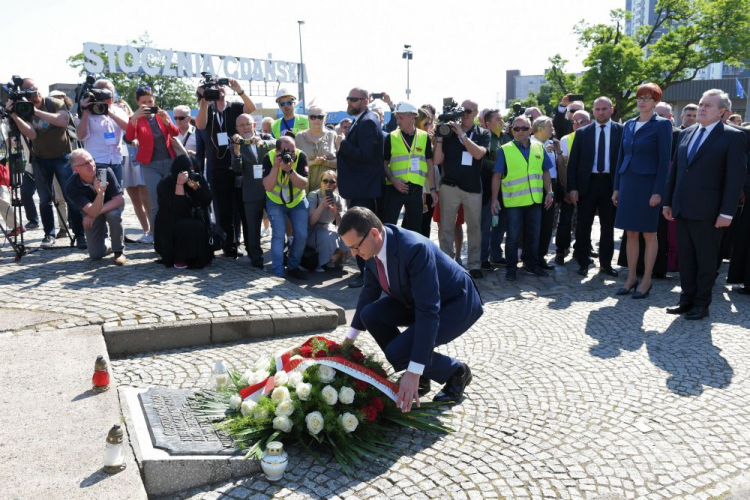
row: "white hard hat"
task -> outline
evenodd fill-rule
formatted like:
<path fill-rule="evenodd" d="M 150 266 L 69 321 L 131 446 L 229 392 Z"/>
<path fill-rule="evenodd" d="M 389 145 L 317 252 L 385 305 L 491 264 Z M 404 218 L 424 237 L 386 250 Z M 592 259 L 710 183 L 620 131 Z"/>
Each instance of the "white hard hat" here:
<path fill-rule="evenodd" d="M 293 98 L 294 100 L 298 100 L 296 94 L 292 91 L 290 91 L 285 88 L 279 88 L 276 94 L 276 102 L 278 102 L 282 97 L 289 96 Z"/>
<path fill-rule="evenodd" d="M 396 106 L 393 113 L 410 113 L 416 115 L 418 114 L 417 108 L 413 105 L 407 102 L 401 101 Z"/>

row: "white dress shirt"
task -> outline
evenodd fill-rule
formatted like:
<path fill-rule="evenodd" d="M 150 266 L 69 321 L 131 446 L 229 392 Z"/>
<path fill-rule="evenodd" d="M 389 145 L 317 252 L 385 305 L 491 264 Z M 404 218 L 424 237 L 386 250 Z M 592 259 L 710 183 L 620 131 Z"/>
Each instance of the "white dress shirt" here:
<path fill-rule="evenodd" d="M 705 127 L 703 125 L 699 125 L 698 129 L 694 133 L 688 145 L 688 154 L 692 149 L 700 133 L 701 128 L 706 130 L 702 135 L 700 142 L 696 151 L 697 152 L 710 134 L 719 122 L 718 120 L 710 125 Z"/>
<path fill-rule="evenodd" d="M 604 173 L 610 173 L 610 150 L 612 123 L 610 119 L 605 125 L 604 123 L 604 130 L 602 130 L 602 125 L 597 122 L 594 122 L 595 130 L 595 151 L 593 166 L 591 172 L 594 173 L 599 173 L 597 168 L 598 162 L 598 155 L 600 135 L 603 131 L 605 134 L 605 150 Z"/>
<path fill-rule="evenodd" d="M 108 115 L 93 115 L 89 114 L 87 122 L 87 132 L 85 136 L 78 138 L 83 142 L 86 149 L 91 155 L 96 163 L 116 165 L 122 163 L 123 159 L 120 147 L 124 132 L 113 118 Z M 110 106 L 110 111 L 115 114 L 124 121 L 128 120 L 127 114 L 116 106 Z"/>
<path fill-rule="evenodd" d="M 189 127 L 186 133 L 179 133 L 177 137 L 180 142 L 184 146 L 186 151 L 191 151 L 195 152 L 197 147 L 196 144 L 196 129 L 193 125 L 189 125 Z M 190 135 L 185 142 L 185 138 L 189 133 Z"/>

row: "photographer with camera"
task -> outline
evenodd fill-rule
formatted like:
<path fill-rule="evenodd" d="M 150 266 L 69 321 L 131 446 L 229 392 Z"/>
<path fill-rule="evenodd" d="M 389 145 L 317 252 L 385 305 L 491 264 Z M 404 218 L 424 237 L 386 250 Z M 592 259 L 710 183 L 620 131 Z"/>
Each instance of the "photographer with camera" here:
<path fill-rule="evenodd" d="M 25 137 L 33 142 L 33 170 L 40 201 L 40 208 L 44 233 L 41 248 L 52 248 L 55 244 L 55 227 L 53 209 L 55 203 L 53 180 L 55 176 L 61 186 L 65 186 L 73 174 L 69 161 L 72 150 L 67 128 L 71 120 L 69 112 L 64 109 L 64 101 L 52 98 L 42 98 L 32 79 L 14 78 L 14 86 L 19 89 L 15 92 L 11 92 L 11 97 L 6 104 L 6 109 L 14 123 Z M 71 228 L 79 249 L 86 249 L 86 243 L 80 211 L 74 209 L 71 200 L 67 198 Z M 15 93 L 17 99 L 12 98 Z"/>
<path fill-rule="evenodd" d="M 266 156 L 275 146 L 275 140 L 264 140 L 254 133 L 256 125 L 251 114 L 241 114 L 236 121 L 237 134 L 232 137 L 232 168 L 235 173 L 241 176 L 242 194 L 247 231 L 245 235 L 245 246 L 252 266 L 260 269 L 264 268 L 263 252 L 260 241 L 260 234 L 264 211 L 266 207 L 266 193 L 263 182 L 263 162 Z"/>
<path fill-rule="evenodd" d="M 206 180 L 198 171 L 196 158 L 185 154 L 180 154 L 174 158 L 170 166 L 170 174 L 160 181 L 157 189 L 159 209 L 155 220 L 154 233 L 154 248 L 161 258 L 160 262 L 166 267 L 200 269 L 204 267 L 214 259 L 214 253 L 209 243 L 208 208 L 211 203 L 212 195 Z"/>
<path fill-rule="evenodd" d="M 97 169 L 103 169 L 110 168 L 114 172 L 119 184 L 122 185 L 123 179 L 121 144 L 124 132 L 127 128 L 128 117 L 124 110 L 114 104 L 115 89 L 113 83 L 106 79 L 99 79 L 94 82 L 91 89 L 81 101 L 80 106 L 83 111 L 76 129 L 78 139 L 83 142 L 85 148 L 93 157 L 97 165 Z"/>
<path fill-rule="evenodd" d="M 169 174 L 172 160 L 176 155 L 172 145 L 172 138 L 178 135 L 179 131 L 173 123 L 165 110 L 155 105 L 155 99 L 150 86 L 141 86 L 136 89 L 136 100 L 138 107 L 129 120 L 126 132 L 126 141 L 132 141 L 137 139 L 139 144 L 136 160 L 141 167 L 141 172 L 148 192 L 150 208 L 149 221 L 149 226 L 153 232 L 155 218 L 158 211 L 158 204 L 157 187 L 160 181 Z M 149 233 L 148 237 L 138 240 L 144 243 L 153 243 L 153 233 Z"/>
<path fill-rule="evenodd" d="M 268 153 L 263 160 L 263 183 L 267 197 L 266 210 L 271 221 L 272 233 L 271 249 L 273 272 L 277 277 L 284 277 L 284 246 L 286 222 L 287 215 L 292 223 L 293 241 L 288 254 L 287 277 L 306 279 L 306 275 L 299 267 L 307 238 L 308 220 L 308 201 L 305 195 L 307 185 L 308 161 L 305 153 L 297 149 L 292 137 L 284 136 L 276 140 L 276 148 Z"/>
<path fill-rule="evenodd" d="M 234 218 L 238 214 L 247 241 L 247 225 L 242 198 L 242 181 L 238 179 L 239 175 L 232 170 L 232 154 L 230 150 L 230 138 L 237 133 L 236 120 L 243 113 L 250 114 L 257 108 L 236 79 L 228 78 L 215 79 L 209 73 L 203 73 L 204 79 L 196 92 L 199 103 L 199 109 L 196 119 L 196 128 L 206 131 L 206 159 L 209 166 L 212 191 L 215 196 L 215 205 L 218 217 L 217 222 L 226 235 L 223 251 L 224 256 L 235 259 L 242 255 L 238 249 L 239 243 L 239 231 L 235 230 Z M 226 102 L 226 85 L 241 97 L 242 102 Z"/>
<path fill-rule="evenodd" d="M 463 205 L 467 225 L 468 253 L 467 267 L 472 278 L 478 279 L 485 277 L 480 268 L 481 244 L 482 183 L 481 178 L 482 160 L 487 153 L 491 142 L 490 132 L 474 124 L 474 120 L 478 113 L 478 104 L 470 100 L 465 100 L 459 108 L 451 99 L 445 99 L 443 114 L 438 117 L 440 123 L 436 129 L 434 163 L 442 164 L 442 182 L 440 190 L 440 218 L 442 222 L 440 234 L 440 247 L 450 258 L 455 258 L 453 246 L 455 226 L 453 222 L 457 217 L 459 206 Z"/>
<path fill-rule="evenodd" d="M 83 225 L 88 243 L 88 252 L 91 259 L 95 261 L 101 259 L 111 251 L 114 251 L 114 263 L 120 266 L 126 264 L 126 258 L 123 253 L 124 247 L 124 234 L 122 222 L 122 214 L 124 206 L 124 199 L 121 188 L 111 168 L 97 169 L 94 159 L 90 153 L 84 149 L 77 149 L 70 155 L 70 164 L 74 173 L 64 187 L 66 196 L 72 201 L 73 210 L 83 215 Z M 108 226 L 111 240 L 111 247 L 106 244 L 106 226 Z"/>

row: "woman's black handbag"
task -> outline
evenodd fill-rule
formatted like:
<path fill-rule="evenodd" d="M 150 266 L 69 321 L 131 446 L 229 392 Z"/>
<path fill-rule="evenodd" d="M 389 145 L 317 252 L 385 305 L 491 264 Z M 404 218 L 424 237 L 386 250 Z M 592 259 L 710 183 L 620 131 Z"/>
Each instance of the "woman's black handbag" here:
<path fill-rule="evenodd" d="M 196 206 L 193 210 L 193 217 L 202 221 L 203 222 L 207 232 L 208 244 L 212 251 L 216 251 L 221 249 L 224 247 L 225 235 L 224 231 L 216 224 L 212 223 L 210 217 L 205 209 Z"/>
<path fill-rule="evenodd" d="M 306 245 L 304 249 L 302 257 L 300 262 L 301 266 L 308 270 L 313 271 L 318 268 L 318 253 L 316 249 L 311 246 Z"/>

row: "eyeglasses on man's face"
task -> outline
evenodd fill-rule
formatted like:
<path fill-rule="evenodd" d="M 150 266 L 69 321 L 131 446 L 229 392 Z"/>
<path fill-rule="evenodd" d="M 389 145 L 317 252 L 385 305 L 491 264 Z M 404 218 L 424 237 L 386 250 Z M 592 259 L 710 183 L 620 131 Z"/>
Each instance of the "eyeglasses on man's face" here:
<path fill-rule="evenodd" d="M 76 165 L 71 165 L 71 168 L 76 168 L 84 166 L 88 164 L 93 165 L 95 165 L 95 162 L 93 158 L 89 158 L 82 163 L 80 163 Z"/>
<path fill-rule="evenodd" d="M 576 119 L 572 120 L 573 123 L 578 124 L 580 125 L 589 123 L 590 120 L 584 119 Z"/>
<path fill-rule="evenodd" d="M 174 119 L 178 121 L 182 121 L 186 119 L 188 119 L 188 117 L 184 116 L 175 116 Z"/>
<path fill-rule="evenodd" d="M 514 126 L 512 129 L 513 131 L 518 132 L 525 132 L 529 130 L 530 130 L 530 128 L 529 126 L 517 127 L 519 126 Z"/>
<path fill-rule="evenodd" d="M 363 100 L 367 99 L 366 98 L 360 97 L 352 97 L 350 96 L 346 98 L 347 101 L 353 103 Z"/>
<path fill-rule="evenodd" d="M 289 100 L 285 101 L 282 101 L 278 102 L 279 107 L 292 106 L 294 105 L 295 101 L 293 100 Z"/>
<path fill-rule="evenodd" d="M 350 250 L 360 251 L 359 250 L 361 246 L 370 234 L 370 231 L 367 232 L 367 233 L 360 241 L 357 245 L 348 247 L 350 248 Z"/>

